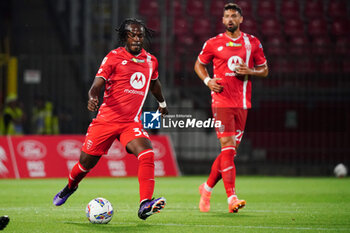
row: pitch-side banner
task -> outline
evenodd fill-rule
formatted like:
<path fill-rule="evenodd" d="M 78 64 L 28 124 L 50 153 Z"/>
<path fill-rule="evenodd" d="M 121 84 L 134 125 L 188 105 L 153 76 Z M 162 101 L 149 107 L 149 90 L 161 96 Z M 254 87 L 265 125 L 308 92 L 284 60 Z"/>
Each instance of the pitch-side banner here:
<path fill-rule="evenodd" d="M 71 169 L 79 159 L 81 149 L 84 139 L 84 135 L 65 135 L 63 136 L 0 136 L 0 178 L 39 178 L 62 177 L 67 177 Z M 133 155 L 126 152 L 125 148 L 117 141 L 115 141 L 106 155 L 102 157 L 96 166 L 87 176 L 104 177 L 111 176 L 115 177 L 130 176 L 137 176 L 138 162 L 137 158 Z M 175 154 L 168 136 L 164 135 L 152 135 L 151 138 L 153 147 L 155 154 L 155 176 L 175 176 L 179 175 Z"/>

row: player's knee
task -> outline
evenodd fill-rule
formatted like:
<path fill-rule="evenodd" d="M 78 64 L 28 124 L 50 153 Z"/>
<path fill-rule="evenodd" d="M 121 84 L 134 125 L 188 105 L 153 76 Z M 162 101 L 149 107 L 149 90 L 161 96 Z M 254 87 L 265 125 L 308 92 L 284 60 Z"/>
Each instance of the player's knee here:
<path fill-rule="evenodd" d="M 222 148 L 230 146 L 235 146 L 236 144 L 234 137 L 224 137 L 220 138 L 221 149 Z"/>
<path fill-rule="evenodd" d="M 87 154 L 84 152 L 82 152 L 79 160 L 80 164 L 87 170 L 89 170 L 91 169 L 96 165 L 100 158 L 100 156 L 95 156 Z"/>

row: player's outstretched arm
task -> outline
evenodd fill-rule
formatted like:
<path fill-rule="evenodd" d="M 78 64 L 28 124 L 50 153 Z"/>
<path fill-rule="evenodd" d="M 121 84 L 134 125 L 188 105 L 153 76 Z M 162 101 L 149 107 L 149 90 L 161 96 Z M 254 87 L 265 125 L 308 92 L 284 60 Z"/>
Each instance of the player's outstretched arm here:
<path fill-rule="evenodd" d="M 211 79 L 207 70 L 206 66 L 202 64 L 197 60 L 195 64 L 194 69 L 198 77 L 208 86 L 210 90 L 218 93 L 222 91 L 224 87 L 217 82 L 221 80 L 222 79 L 216 78 Z"/>
<path fill-rule="evenodd" d="M 98 101 L 99 95 L 105 83 L 105 81 L 104 79 L 100 77 L 96 77 L 88 93 L 88 97 L 89 97 L 87 108 L 91 111 L 97 111 L 99 106 L 99 99 Z"/>
<path fill-rule="evenodd" d="M 159 109 L 158 107 L 159 112 L 163 115 L 167 115 L 168 114 L 168 110 L 166 104 L 165 99 L 162 93 L 161 84 L 159 80 L 160 79 L 155 79 L 157 80 L 152 80 L 150 84 L 150 88 L 151 92 L 153 95 L 157 100 L 159 104 Z"/>

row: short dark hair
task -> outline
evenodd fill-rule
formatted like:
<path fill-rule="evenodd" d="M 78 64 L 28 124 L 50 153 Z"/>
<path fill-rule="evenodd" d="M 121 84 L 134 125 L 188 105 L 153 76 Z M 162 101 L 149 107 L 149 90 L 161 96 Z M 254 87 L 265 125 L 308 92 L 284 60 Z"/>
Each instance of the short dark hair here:
<path fill-rule="evenodd" d="M 227 3 L 226 5 L 225 3 L 224 10 L 224 11 L 229 10 L 235 10 L 240 13 L 241 17 L 242 15 L 242 10 L 237 4 L 233 3 Z"/>
<path fill-rule="evenodd" d="M 127 18 L 121 23 L 119 27 L 115 29 L 118 33 L 119 42 L 122 44 L 125 44 L 128 30 L 126 29 L 128 25 L 130 25 L 134 24 L 139 25 L 144 28 L 145 33 L 145 37 L 148 43 L 149 43 L 151 38 L 152 38 L 154 32 L 153 30 L 148 28 L 143 21 L 140 20 L 135 18 Z"/>

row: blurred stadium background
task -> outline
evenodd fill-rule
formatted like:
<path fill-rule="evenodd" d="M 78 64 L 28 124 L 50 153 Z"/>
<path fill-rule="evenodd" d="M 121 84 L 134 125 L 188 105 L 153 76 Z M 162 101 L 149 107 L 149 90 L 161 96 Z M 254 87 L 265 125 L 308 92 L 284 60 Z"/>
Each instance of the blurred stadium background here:
<path fill-rule="evenodd" d="M 223 31 L 221 20 L 223 5 L 229 1 L 218 0 L 21 0 L 0 1 L 0 34 L 1 38 L 0 57 L 0 110 L 4 107 L 6 96 L 14 89 L 27 114 L 29 123 L 35 99 L 39 96 L 51 101 L 58 116 L 60 134 L 84 134 L 92 116 L 86 109 L 87 91 L 104 56 L 118 45 L 115 29 L 125 17 L 135 17 L 143 19 L 149 27 L 157 31 L 149 49 L 159 59 L 160 77 L 171 113 L 175 114 L 177 109 L 198 115 L 210 116 L 210 93 L 193 71 L 194 62 L 205 40 Z M 247 126 L 236 162 L 238 174 L 288 175 L 331 175 L 335 165 L 339 163 L 350 164 L 350 133 L 349 129 L 350 109 L 350 41 L 349 19 L 350 3 L 344 0 L 241 0 L 236 2 L 242 7 L 244 19 L 242 31 L 255 35 L 262 41 L 270 70 L 268 79 L 253 78 L 253 108 L 248 115 Z M 207 174 L 213 161 L 219 152 L 218 142 L 214 131 L 162 130 L 152 132 L 170 134 L 182 174 Z M 154 99 L 148 98 L 146 107 L 156 107 Z M 25 126 L 25 134 L 34 134 L 28 122 Z"/>

